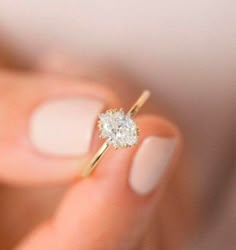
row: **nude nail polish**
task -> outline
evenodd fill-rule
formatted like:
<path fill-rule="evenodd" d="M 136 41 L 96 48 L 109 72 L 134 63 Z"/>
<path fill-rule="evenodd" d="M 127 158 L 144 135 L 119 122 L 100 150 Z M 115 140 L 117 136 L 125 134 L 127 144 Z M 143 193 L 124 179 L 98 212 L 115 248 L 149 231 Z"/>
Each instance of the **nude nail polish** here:
<path fill-rule="evenodd" d="M 142 143 L 138 149 L 134 157 L 131 168 L 129 178 L 129 183 L 132 190 L 141 195 L 149 194 L 156 186 L 165 172 L 168 167 L 171 160 L 172 159 L 176 144 L 176 140 L 173 138 L 168 138 L 153 136 L 145 138 Z"/>
<path fill-rule="evenodd" d="M 80 96 L 78 97 L 70 97 L 51 100 L 43 103 L 36 108 L 32 114 L 30 121 L 30 128 L 29 135 L 32 145 L 39 151 L 46 154 L 62 156 L 73 156 L 85 154 L 89 149 L 98 115 L 102 110 L 104 106 L 104 102 L 91 97 Z"/>

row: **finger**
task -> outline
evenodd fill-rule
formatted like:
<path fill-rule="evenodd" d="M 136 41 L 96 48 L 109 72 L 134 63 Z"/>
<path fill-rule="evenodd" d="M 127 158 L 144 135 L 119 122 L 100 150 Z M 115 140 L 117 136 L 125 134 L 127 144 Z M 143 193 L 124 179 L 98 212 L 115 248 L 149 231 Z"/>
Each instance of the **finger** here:
<path fill-rule="evenodd" d="M 153 116 L 144 116 L 137 119 L 140 127 L 141 136 L 139 145 L 127 149 L 109 150 L 91 176 L 81 181 L 73 186 L 64 199 L 55 216 L 49 221 L 40 227 L 16 249 L 25 250 L 31 249 L 78 250 L 82 249 L 91 250 L 101 249 L 105 250 L 116 249 L 133 249 L 142 239 L 149 226 L 152 216 L 168 180 L 176 165 L 176 161 L 180 152 L 180 136 L 178 131 L 175 126 L 164 120 Z"/>
<path fill-rule="evenodd" d="M 40 183 L 69 180 L 78 175 L 80 165 L 89 156 L 92 146 L 95 145 L 97 140 L 93 140 L 94 130 L 98 113 L 107 108 L 120 106 L 118 98 L 106 87 L 91 83 L 80 82 L 61 80 L 47 76 L 19 74 L 7 72 L 0 72 L 0 95 L 1 93 L 0 105 L 0 180 L 19 184 Z"/>
<path fill-rule="evenodd" d="M 40 58 L 36 61 L 34 66 L 33 69 L 39 72 L 49 74 L 56 74 L 61 76 L 74 77 L 83 77 L 86 67 L 82 66 L 85 65 L 85 62 L 81 63 L 71 57 L 67 56 L 66 53 L 54 50 L 51 50 L 46 53 L 40 56 Z"/>
<path fill-rule="evenodd" d="M 4 35 L 1 31 L 0 48 L 0 67 L 3 68 L 12 68 L 18 66 L 19 60 L 20 59 L 16 57 L 16 54 L 14 57 L 10 48 L 9 43 L 10 42 L 5 39 L 3 39 Z"/>

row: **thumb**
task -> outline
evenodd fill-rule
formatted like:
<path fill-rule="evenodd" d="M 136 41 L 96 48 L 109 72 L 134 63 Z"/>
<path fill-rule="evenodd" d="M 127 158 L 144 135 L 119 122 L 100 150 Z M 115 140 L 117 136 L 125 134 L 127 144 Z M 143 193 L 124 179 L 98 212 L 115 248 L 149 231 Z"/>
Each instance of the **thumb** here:
<path fill-rule="evenodd" d="M 115 150 L 110 148 L 93 173 L 89 178 L 83 179 L 74 185 L 65 197 L 54 217 L 49 221 L 42 225 L 17 248 L 21 250 L 41 249 L 68 250 L 79 250 L 83 249 L 90 250 L 103 249 L 101 250 L 120 249 L 134 249 L 140 242 L 148 230 L 149 224 L 154 214 L 154 210 L 172 171 L 176 164 L 180 149 L 180 137 L 176 127 L 165 120 L 152 116 L 144 116 L 137 119 L 141 133 L 140 144 L 131 148 Z"/>

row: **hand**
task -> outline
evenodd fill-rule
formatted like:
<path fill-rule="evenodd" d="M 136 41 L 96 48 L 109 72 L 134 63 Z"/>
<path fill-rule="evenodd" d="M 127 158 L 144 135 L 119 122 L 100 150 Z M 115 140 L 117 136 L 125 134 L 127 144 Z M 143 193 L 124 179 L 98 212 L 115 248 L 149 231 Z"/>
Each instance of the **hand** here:
<path fill-rule="evenodd" d="M 106 154 L 96 169 L 90 177 L 85 179 L 78 178 L 80 170 L 91 157 L 101 143 L 95 125 L 98 113 L 113 107 L 127 107 L 133 103 L 124 103 L 108 87 L 89 82 L 75 82 L 71 80 L 63 80 L 44 75 L 7 72 L 2 71 L 0 76 L 1 108 L 0 113 L 1 125 L 0 130 L 1 144 L 0 175 L 1 181 L 11 187 L 16 186 L 15 190 L 16 195 L 12 195 L 12 188 L 2 188 L 4 195 L 8 201 L 2 210 L 2 231 L 12 226 L 10 218 L 18 218 L 17 222 L 13 220 L 14 228 L 3 241 L 6 249 L 14 243 L 24 231 L 28 231 L 36 221 L 53 208 L 53 199 L 57 204 L 58 194 L 46 196 L 52 186 L 62 186 L 67 183 L 68 187 L 53 215 L 30 232 L 13 249 L 46 249 L 78 250 L 115 249 L 127 250 L 134 249 L 157 249 L 163 245 L 169 246 L 168 238 L 171 237 L 171 244 L 181 244 L 182 240 L 180 235 L 172 235 L 173 227 L 181 227 L 181 235 L 189 229 L 188 212 L 181 216 L 176 216 L 180 210 L 177 203 L 167 202 L 179 192 L 175 187 L 175 193 L 171 192 L 163 197 L 169 197 L 163 206 L 159 200 L 166 189 L 171 190 L 177 181 L 169 182 L 170 178 L 177 180 L 175 172 L 182 144 L 180 134 L 176 126 L 163 118 L 153 114 L 141 114 L 136 117 L 141 132 L 139 145 L 130 148 L 117 150 L 111 148 Z M 34 188 L 36 184 L 44 188 L 39 198 L 35 197 Z M 20 186 L 27 186 L 22 199 L 19 200 Z M 162 226 L 162 221 L 159 217 L 165 218 L 166 211 L 171 219 Z M 9 197 L 19 197 L 11 200 L 11 207 L 9 203 Z M 39 206 L 32 209 L 32 205 L 36 206 L 40 200 Z M 135 101 L 135 97 L 130 96 L 130 100 Z M 22 221 L 17 217 L 23 214 Z M 19 213 L 18 207 L 25 212 Z M 166 240 L 160 239 L 165 234 Z M 180 219 L 182 223 L 178 224 Z"/>

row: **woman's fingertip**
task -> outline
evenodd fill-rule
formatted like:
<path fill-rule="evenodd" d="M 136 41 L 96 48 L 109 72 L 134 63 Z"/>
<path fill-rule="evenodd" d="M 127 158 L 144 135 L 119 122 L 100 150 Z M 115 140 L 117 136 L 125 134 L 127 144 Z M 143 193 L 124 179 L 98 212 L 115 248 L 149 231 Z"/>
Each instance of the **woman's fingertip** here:
<path fill-rule="evenodd" d="M 76 97 L 69 97 L 50 100 L 41 104 L 35 109 L 30 118 L 29 134 L 32 145 L 34 147 L 40 152 L 45 154 L 59 156 L 78 156 L 86 154 L 89 150 L 92 139 L 93 132 L 99 112 L 101 112 L 105 105 L 104 101 L 94 98 L 83 96 L 78 96 Z"/>
<path fill-rule="evenodd" d="M 179 154 L 179 150 L 181 146 L 181 137 L 180 132 L 176 125 L 168 120 L 164 118 L 158 116 L 150 115 L 143 115 L 137 120 L 142 127 L 143 133 L 141 142 L 133 157 L 131 164 L 130 169 L 128 180 L 130 188 L 139 195 L 146 195 L 152 192 L 162 183 L 162 179 L 166 177 L 173 162 Z"/>
<path fill-rule="evenodd" d="M 145 138 L 142 143 L 139 147 L 133 159 L 130 171 L 128 181 L 129 179 L 129 184 L 133 191 L 140 195 L 144 195 L 149 193 L 153 191 L 166 171 L 170 162 L 173 157 L 176 145 L 176 138 L 167 138 L 155 136 L 150 136 Z"/>
<path fill-rule="evenodd" d="M 78 82 L 60 79 L 44 75 L 17 73 L 13 75 L 6 72 L 2 75 L 0 88 L 5 95 L 1 102 L 2 106 L 0 114 L 0 118 L 3 122 L 0 131 L 2 138 L 0 145 L 2 156 L 0 162 L 0 176 L 2 181 L 21 185 L 68 182 L 76 178 L 79 174 L 81 162 L 85 161 L 93 147 L 96 147 L 97 140 L 94 136 L 98 115 L 104 108 L 112 108 L 118 105 L 120 101 L 114 92 L 107 86 L 92 82 Z M 11 86 L 10 90 L 7 86 Z"/>
<path fill-rule="evenodd" d="M 162 184 L 164 179 L 169 175 L 170 170 L 175 163 L 178 157 L 181 144 L 181 139 L 179 130 L 173 123 L 155 115 L 144 115 L 136 119 L 140 132 L 139 143 L 133 147 L 129 148 L 115 150 L 111 147 L 100 161 L 94 172 L 92 177 L 101 179 L 108 183 L 110 182 L 114 185 L 124 185 L 130 189 L 135 195 L 144 196 L 155 191 Z"/>

